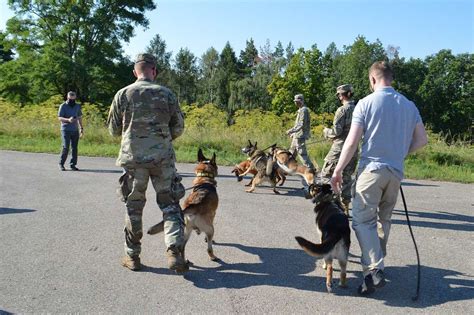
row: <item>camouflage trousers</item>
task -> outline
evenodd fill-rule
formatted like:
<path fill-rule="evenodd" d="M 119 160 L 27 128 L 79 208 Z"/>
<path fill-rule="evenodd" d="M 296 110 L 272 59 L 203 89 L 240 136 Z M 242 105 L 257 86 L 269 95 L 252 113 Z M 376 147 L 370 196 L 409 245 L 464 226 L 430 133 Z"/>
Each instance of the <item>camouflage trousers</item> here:
<path fill-rule="evenodd" d="M 341 198 L 343 202 L 351 202 L 352 196 L 352 192 L 354 184 L 354 180 L 352 177 L 356 169 L 358 157 L 358 155 L 356 152 L 352 158 L 344 169 L 342 175 L 343 179 L 341 193 Z M 330 151 L 326 157 L 321 171 L 321 177 L 329 182 L 331 177 L 339 160 L 340 152 L 336 155 L 335 152 Z"/>
<path fill-rule="evenodd" d="M 152 167 L 134 168 L 125 168 L 124 173 L 119 180 L 119 192 L 122 201 L 126 204 L 127 210 L 125 218 L 125 251 L 128 256 L 138 256 L 141 251 L 141 239 L 143 235 L 143 228 L 142 219 L 143 211 L 146 201 L 146 191 L 150 179 L 156 193 L 156 201 L 163 214 L 164 226 L 164 237 L 167 248 L 174 246 L 180 249 L 184 244 L 184 222 L 181 208 L 178 201 L 184 196 L 184 188 L 181 182 L 181 178 L 177 173 L 173 162 L 167 164 Z"/>
<path fill-rule="evenodd" d="M 314 170 L 315 168 L 308 155 L 306 146 L 305 141 L 305 139 L 303 139 L 293 138 L 292 142 L 291 143 L 289 151 L 292 152 L 296 151 L 302 163 L 307 167 Z"/>

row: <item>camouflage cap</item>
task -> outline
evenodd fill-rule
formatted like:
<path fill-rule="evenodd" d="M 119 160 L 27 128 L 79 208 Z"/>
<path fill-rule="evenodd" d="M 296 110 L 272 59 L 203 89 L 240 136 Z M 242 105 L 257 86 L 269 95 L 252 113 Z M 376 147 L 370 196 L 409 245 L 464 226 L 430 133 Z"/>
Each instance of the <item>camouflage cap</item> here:
<path fill-rule="evenodd" d="M 345 93 L 349 92 L 353 93 L 353 90 L 352 85 L 348 84 L 343 84 L 345 85 L 341 85 L 337 87 L 336 91 L 336 95 L 341 93 Z"/>
<path fill-rule="evenodd" d="M 294 97 L 294 101 L 304 101 L 304 97 L 303 94 L 296 94 Z"/>
<path fill-rule="evenodd" d="M 135 64 L 143 63 L 147 63 L 155 65 L 156 63 L 156 58 L 151 54 L 145 53 L 141 53 L 137 55 L 135 59 Z"/>

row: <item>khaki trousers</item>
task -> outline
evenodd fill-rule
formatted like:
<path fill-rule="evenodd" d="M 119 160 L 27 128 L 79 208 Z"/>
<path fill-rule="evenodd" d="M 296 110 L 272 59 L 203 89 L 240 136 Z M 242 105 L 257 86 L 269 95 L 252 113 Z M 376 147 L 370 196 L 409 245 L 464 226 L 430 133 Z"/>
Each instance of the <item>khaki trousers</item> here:
<path fill-rule="evenodd" d="M 386 254 L 386 247 L 390 231 L 392 212 L 397 200 L 400 184 L 400 180 L 387 168 L 370 171 L 365 171 L 358 175 L 353 203 L 353 221 L 352 226 L 355 232 L 362 252 L 361 261 L 364 277 L 373 269 L 384 269 L 384 258 Z"/>

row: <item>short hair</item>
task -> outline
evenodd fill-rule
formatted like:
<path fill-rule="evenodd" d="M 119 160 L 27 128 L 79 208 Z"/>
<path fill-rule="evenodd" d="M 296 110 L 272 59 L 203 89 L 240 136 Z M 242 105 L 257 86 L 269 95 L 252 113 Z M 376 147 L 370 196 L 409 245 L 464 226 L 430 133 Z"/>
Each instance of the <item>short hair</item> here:
<path fill-rule="evenodd" d="M 134 69 L 140 72 L 142 72 L 156 68 L 156 66 L 155 65 L 150 63 L 143 62 L 141 63 L 137 63 L 134 65 Z"/>
<path fill-rule="evenodd" d="M 378 61 L 373 63 L 369 70 L 369 75 L 372 75 L 379 79 L 383 78 L 389 80 L 393 80 L 393 72 L 391 67 L 388 62 L 384 61 Z"/>
<path fill-rule="evenodd" d="M 67 93 L 67 97 L 76 97 L 76 93 L 74 91 L 70 91 Z"/>

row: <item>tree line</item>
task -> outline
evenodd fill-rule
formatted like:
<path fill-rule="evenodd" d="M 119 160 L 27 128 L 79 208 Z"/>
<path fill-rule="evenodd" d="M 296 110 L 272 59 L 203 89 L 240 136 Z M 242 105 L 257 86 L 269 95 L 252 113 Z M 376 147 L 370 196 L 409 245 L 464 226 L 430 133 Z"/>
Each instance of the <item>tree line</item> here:
<path fill-rule="evenodd" d="M 197 56 L 186 48 L 182 48 L 175 54 L 167 49 L 166 43 L 157 33 L 144 50 L 157 57 L 158 82 L 171 88 L 176 94 L 180 103 L 214 104 L 227 112 L 230 119 L 236 110 L 258 108 L 280 114 L 294 111 L 293 94 L 303 93 L 308 106 L 316 113 L 333 112 L 339 105 L 334 90 L 339 85 L 349 83 L 354 86 L 356 100 L 370 93 L 368 81 L 368 69 L 374 61 L 387 60 L 392 64 L 395 74 L 394 87 L 416 103 L 427 126 L 435 132 L 442 132 L 450 137 L 465 137 L 471 134 L 474 107 L 473 54 L 466 53 L 455 55 L 447 48 L 423 59 L 399 57 L 399 48 L 392 46 L 384 47 L 380 41 L 370 42 L 363 36 L 358 36 L 352 44 L 339 48 L 332 42 L 323 52 L 316 44 L 309 48 L 294 48 L 291 42 L 285 45 L 278 41 L 273 47 L 268 39 L 264 46 L 257 48 L 252 38 L 246 41 L 245 49 L 237 53 L 228 42 L 220 52 L 211 46 L 202 56 Z M 9 0 L 9 5 L 16 15 L 7 21 L 6 31 L 0 33 L 0 96 L 21 106 L 42 101 L 56 94 L 64 95 L 68 90 L 78 91 L 80 100 L 95 103 L 107 109 L 116 91 L 134 80 L 131 71 L 133 63 L 123 52 L 121 43 L 130 41 L 136 27 L 147 27 L 149 22 L 144 13 L 156 7 L 152 0 L 129 0 L 117 1 L 95 0 L 57 1 L 54 6 L 44 1 L 34 0 Z"/>

